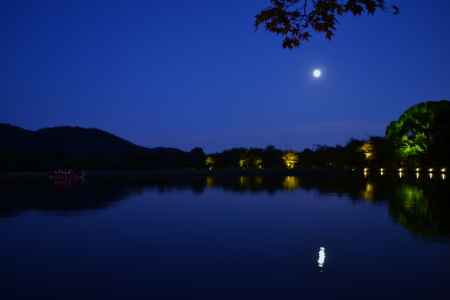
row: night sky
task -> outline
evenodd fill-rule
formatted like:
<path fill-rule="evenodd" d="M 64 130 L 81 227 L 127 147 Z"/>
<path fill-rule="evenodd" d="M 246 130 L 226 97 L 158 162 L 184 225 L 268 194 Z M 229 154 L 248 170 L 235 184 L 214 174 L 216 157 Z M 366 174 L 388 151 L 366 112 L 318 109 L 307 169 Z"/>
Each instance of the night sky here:
<path fill-rule="evenodd" d="M 0 121 L 31 129 L 63 125 L 74 125 L 104 129 L 141 145 L 176 147 L 187 150 L 200 145 L 208 152 L 236 146 L 275 146 L 300 150 L 318 144 L 346 143 L 351 137 L 363 138 L 373 135 L 383 135 L 386 125 L 408 107 L 421 101 L 450 99 L 450 0 L 392 0 L 402 8 L 399 16 L 379 13 L 374 17 L 347 17 L 341 20 L 335 38 L 330 42 L 317 35 L 301 48 L 291 51 L 282 49 L 280 39 L 262 30 L 254 32 L 254 15 L 268 4 L 269 0 L 185 0 L 163 1 L 149 0 L 133 1 L 97 0 L 81 1 L 14 0 L 0 2 L 0 16 L 2 45 L 0 52 L 2 58 L 0 100 Z M 324 69 L 324 77 L 315 81 L 310 74 L 315 67 Z"/>

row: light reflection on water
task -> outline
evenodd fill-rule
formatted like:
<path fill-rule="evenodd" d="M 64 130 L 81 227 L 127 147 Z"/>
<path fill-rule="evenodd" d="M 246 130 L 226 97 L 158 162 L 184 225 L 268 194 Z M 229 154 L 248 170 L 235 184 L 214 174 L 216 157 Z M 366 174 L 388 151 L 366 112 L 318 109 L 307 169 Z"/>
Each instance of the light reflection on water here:
<path fill-rule="evenodd" d="M 372 183 L 368 182 L 367 183 L 365 189 L 362 194 L 362 198 L 368 201 L 372 201 L 374 196 L 374 185 Z"/>
<path fill-rule="evenodd" d="M 294 176 L 286 176 L 284 180 L 283 181 L 283 188 L 286 190 L 294 190 L 299 188 L 300 186 L 300 182 L 298 177 Z"/>
<path fill-rule="evenodd" d="M 326 252 L 325 247 L 320 247 L 318 256 L 317 261 L 318 268 L 322 270 L 324 268 L 326 259 Z"/>
<path fill-rule="evenodd" d="M 354 175 L 350 178 L 326 176 L 287 176 L 271 177 L 257 176 L 221 177 L 207 176 L 203 178 L 176 180 L 166 180 L 135 187 L 117 188 L 121 185 L 107 187 L 99 189 L 92 185 L 88 185 L 59 192 L 52 188 L 42 189 L 35 191 L 31 189 L 19 189 L 11 192 L 10 197 L 13 201 L 8 201 L 8 193 L 0 205 L 0 217 L 14 216 L 27 211 L 39 211 L 66 214 L 81 214 L 85 211 L 107 208 L 126 198 L 127 194 L 138 192 L 144 189 L 155 188 L 161 193 L 170 192 L 174 189 L 191 189 L 197 193 L 203 193 L 208 189 L 221 189 L 235 193 L 246 192 L 258 193 L 266 192 L 272 195 L 284 191 L 295 192 L 301 190 L 316 190 L 323 194 L 336 194 L 349 198 L 353 201 L 362 201 L 375 204 L 382 203 L 386 205 L 392 218 L 398 223 L 418 234 L 426 236 L 450 237 L 450 213 L 449 202 L 440 199 L 448 199 L 449 189 L 446 183 L 446 174 L 433 175 L 432 173 L 420 178 L 420 173 L 411 174 L 400 172 L 397 177 L 390 174 L 383 176 L 377 175 L 366 177 Z M 33 200 L 35 194 L 47 194 L 38 201 Z M 94 202 L 89 199 L 94 189 L 97 196 Z M 411 180 L 414 174 L 421 180 Z M 443 180 L 434 180 L 438 175 Z"/>
<path fill-rule="evenodd" d="M 258 176 L 175 178 L 150 182 L 140 186 L 127 186 L 123 184 L 101 185 L 88 184 L 59 191 L 50 186 L 4 187 L 0 209 L 0 217 L 10 219 L 0 223 L 0 263 L 7 274 L 20 274 L 29 280 L 14 282 L 14 276 L 6 277 L 10 285 L 16 284 L 18 291 L 33 290 L 27 286 L 41 272 L 33 267 L 45 265 L 57 271 L 42 275 L 44 280 L 58 286 L 68 285 L 62 273 L 72 271 L 72 277 L 77 286 L 103 293 L 106 287 L 121 299 L 136 288 L 146 292 L 165 286 L 169 292 L 185 287 L 226 289 L 230 287 L 242 288 L 250 285 L 255 288 L 298 289 L 313 287 L 322 293 L 330 293 L 323 299 L 334 299 L 336 291 L 353 291 L 358 288 L 357 297 L 372 289 L 375 281 L 379 291 L 392 288 L 408 291 L 421 284 L 449 290 L 450 284 L 450 269 L 442 269 L 442 264 L 450 264 L 450 199 L 449 187 L 441 174 L 436 173 L 432 181 L 425 172 L 419 181 L 415 179 L 415 172 L 407 173 L 400 179 L 395 171 L 381 176 L 376 171 L 366 178 L 361 173 L 350 177 L 321 174 L 308 176 Z M 115 285 L 99 274 L 107 274 L 119 280 L 122 285 Z M 28 250 L 33 244 L 35 248 L 31 257 Z M 183 298 L 186 294 L 181 293 L 173 299 Z M 34 243 L 39 235 L 39 247 Z M 13 261 L 27 261 L 19 265 Z"/>
<path fill-rule="evenodd" d="M 211 188 L 215 186 L 215 184 L 214 177 L 210 176 L 207 176 L 206 179 L 206 186 L 209 188 Z"/>
<path fill-rule="evenodd" d="M 239 180 L 240 182 L 241 187 L 245 187 L 250 185 L 250 178 L 247 176 L 240 176 Z"/>

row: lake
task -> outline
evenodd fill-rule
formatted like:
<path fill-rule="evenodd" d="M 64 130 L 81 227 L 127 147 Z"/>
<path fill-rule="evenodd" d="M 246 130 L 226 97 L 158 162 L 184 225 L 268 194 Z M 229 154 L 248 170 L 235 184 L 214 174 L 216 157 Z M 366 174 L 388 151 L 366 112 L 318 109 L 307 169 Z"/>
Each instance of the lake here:
<path fill-rule="evenodd" d="M 337 176 L 325 176 L 229 177 L 161 178 L 139 184 L 87 182 L 77 186 L 63 186 L 28 184 L 1 184 L 0 214 L 0 299 L 245 299 L 441 299 L 450 293 L 450 190 L 447 177 L 438 173 L 431 176 L 422 173 L 418 178 L 413 174 L 400 177 L 395 174 L 376 175 L 365 177 L 361 174 Z"/>

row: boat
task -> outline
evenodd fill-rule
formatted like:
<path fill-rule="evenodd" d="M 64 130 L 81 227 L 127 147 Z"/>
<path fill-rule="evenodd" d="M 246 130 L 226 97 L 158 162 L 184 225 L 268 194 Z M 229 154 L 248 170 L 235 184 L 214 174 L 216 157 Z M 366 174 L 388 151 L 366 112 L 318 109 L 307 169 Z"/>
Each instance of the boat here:
<path fill-rule="evenodd" d="M 72 169 L 60 169 L 49 172 L 48 176 L 50 181 L 51 181 L 55 184 L 75 184 L 83 182 L 85 178 L 85 175 L 83 171 L 76 171 Z"/>

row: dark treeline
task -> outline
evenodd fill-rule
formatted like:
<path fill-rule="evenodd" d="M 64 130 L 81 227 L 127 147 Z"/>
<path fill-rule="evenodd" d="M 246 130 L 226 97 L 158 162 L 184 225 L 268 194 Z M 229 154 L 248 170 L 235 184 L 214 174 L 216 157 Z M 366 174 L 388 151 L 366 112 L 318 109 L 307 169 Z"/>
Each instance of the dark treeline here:
<path fill-rule="evenodd" d="M 407 169 L 414 170 L 418 168 L 437 169 L 445 170 L 450 162 L 450 101 L 443 100 L 426 102 L 413 106 L 403 113 L 398 120 L 391 122 L 386 130 L 386 135 L 382 137 L 371 137 L 366 140 L 351 139 L 347 144 L 333 146 L 319 145 L 311 149 L 306 149 L 300 152 L 292 151 L 284 151 L 271 146 L 264 149 L 250 149 L 238 148 L 211 155 L 207 161 L 208 167 L 253 169 L 264 168 L 319 168 L 347 170 L 358 168 L 364 168 Z"/>
<path fill-rule="evenodd" d="M 228 169 L 241 170 L 273 170 L 309 168 L 349 170 L 359 168 L 381 168 L 392 169 L 403 168 L 407 169 L 426 168 L 446 169 L 450 162 L 450 101 L 423 102 L 410 108 L 388 126 L 384 137 L 372 137 L 366 140 L 351 139 L 347 144 L 334 146 L 321 145 L 301 151 L 278 149 L 273 146 L 262 148 L 235 148 L 212 154 L 206 155 L 202 148 L 195 148 L 191 151 L 185 151 L 169 148 L 147 148 L 138 146 L 111 134 L 97 129 L 87 129 L 75 127 L 64 127 L 50 128 L 32 131 L 9 125 L 0 125 L 0 137 L 2 141 L 0 148 L 0 171 L 46 171 L 64 168 L 90 170 L 195 170 L 207 169 L 211 171 Z"/>
<path fill-rule="evenodd" d="M 247 170 L 256 169 L 285 169 L 308 168 L 328 169 L 331 168 L 348 170 L 361 167 L 372 166 L 391 165 L 396 162 L 392 144 L 382 137 L 371 137 L 368 141 L 353 139 L 343 146 L 339 145 L 334 146 L 318 145 L 311 149 L 308 148 L 302 151 L 286 150 L 277 149 L 273 146 L 269 146 L 263 149 L 259 148 L 237 148 L 226 150 L 222 152 L 209 155 L 206 161 L 207 166 L 218 169 L 229 168 L 238 168 Z"/>

